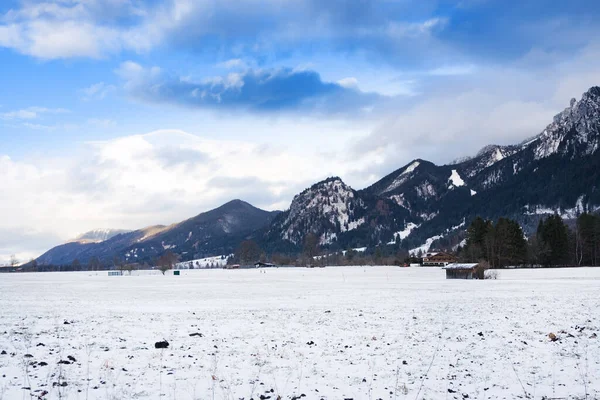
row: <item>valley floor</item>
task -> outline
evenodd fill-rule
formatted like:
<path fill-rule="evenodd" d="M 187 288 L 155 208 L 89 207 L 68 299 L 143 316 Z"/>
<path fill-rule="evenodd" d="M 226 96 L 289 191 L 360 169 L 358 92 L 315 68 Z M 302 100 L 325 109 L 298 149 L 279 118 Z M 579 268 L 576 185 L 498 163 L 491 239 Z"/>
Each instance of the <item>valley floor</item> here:
<path fill-rule="evenodd" d="M 50 398 L 77 399 L 274 399 L 305 395 L 304 399 L 433 399 L 600 398 L 600 269 L 502 270 L 497 281 L 446 280 L 444 271 L 438 268 L 333 267 L 321 269 L 215 270 L 188 270 L 177 276 L 140 272 L 133 276 L 108 277 L 106 272 L 7 274 L 0 276 L 0 353 L 0 395 L 0 399 Z M 154 349 L 155 342 L 165 339 L 171 344 L 167 350 Z M 553 342 L 547 336 L 552 332 L 559 338 Z"/>

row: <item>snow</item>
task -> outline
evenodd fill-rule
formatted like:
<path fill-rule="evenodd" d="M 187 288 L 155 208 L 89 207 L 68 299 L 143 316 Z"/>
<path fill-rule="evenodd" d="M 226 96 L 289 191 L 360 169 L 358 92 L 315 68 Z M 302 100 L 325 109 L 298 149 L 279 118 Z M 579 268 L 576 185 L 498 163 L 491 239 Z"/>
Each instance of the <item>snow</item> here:
<path fill-rule="evenodd" d="M 246 399 L 270 396 L 271 400 L 305 394 L 305 399 L 433 399 L 600 398 L 600 337 L 599 313 L 600 268 L 517 270 L 501 270 L 497 281 L 447 280 L 441 268 L 344 267 L 319 269 L 287 268 L 260 270 L 189 270 L 178 276 L 162 276 L 158 273 L 111 277 L 104 272 L 47 273 L 3 275 L 0 281 L 0 348 L 9 354 L 0 355 L 0 391 L 5 399 L 29 398 L 37 390 L 48 390 L 46 398 L 85 399 Z M 154 342 L 165 339 L 171 344 L 168 350 L 155 350 Z M 60 372 L 67 387 L 53 387 Z M 70 355 L 77 360 L 71 364 L 56 364 Z M 551 331 L 560 338 L 554 343 L 547 338 Z M 190 337 L 190 333 L 202 333 L 203 337 Z M 28 365 L 45 361 L 47 366 Z"/>
<path fill-rule="evenodd" d="M 442 234 L 431 237 L 426 240 L 424 244 L 418 247 L 409 250 L 409 254 L 415 255 L 420 252 L 424 254 L 429 252 L 432 244 L 437 240 L 443 238 L 446 234 L 464 227 L 466 223 L 466 219 L 465 221 L 464 217 L 461 223 L 448 229 Z"/>
<path fill-rule="evenodd" d="M 350 221 L 348 224 L 348 226 L 347 231 L 351 231 L 356 229 L 361 225 L 365 223 L 365 218 L 363 217 L 355 221 Z M 345 231 L 345 227 L 342 226 L 341 230 L 343 231 L 341 232 Z"/>
<path fill-rule="evenodd" d="M 471 189 L 470 192 L 471 196 L 475 196 L 477 193 L 477 192 Z"/>
<path fill-rule="evenodd" d="M 319 241 L 320 245 L 325 245 L 333 243 L 336 239 L 337 241 L 337 234 L 333 232 L 327 232 L 322 234 Z"/>
<path fill-rule="evenodd" d="M 435 189 L 427 180 L 415 187 L 415 189 L 419 197 L 426 199 L 436 196 L 436 192 Z"/>
<path fill-rule="evenodd" d="M 471 269 L 477 266 L 479 264 L 475 263 L 453 263 L 455 264 L 450 264 L 442 268 L 445 269 Z"/>
<path fill-rule="evenodd" d="M 454 187 L 460 187 L 465 185 L 465 183 L 457 171 L 458 170 L 453 169 L 451 173 L 451 175 L 448 180 Z"/>
<path fill-rule="evenodd" d="M 424 244 L 418 247 L 414 248 L 409 251 L 410 254 L 415 255 L 420 252 L 423 253 L 427 253 L 429 250 L 434 241 L 435 241 L 442 238 L 444 236 L 442 235 L 437 235 L 432 237 L 428 238 Z"/>
<path fill-rule="evenodd" d="M 390 199 L 400 206 L 410 210 L 410 204 L 405 200 L 403 192 L 402 194 L 390 196 Z"/>
<path fill-rule="evenodd" d="M 583 201 L 584 197 L 582 194 L 575 203 L 574 207 L 562 210 L 558 207 L 553 208 L 541 205 L 526 205 L 524 208 L 524 215 L 551 215 L 556 214 L 560 215 L 564 219 L 575 219 L 586 210 Z"/>
<path fill-rule="evenodd" d="M 492 154 L 490 162 L 488 166 L 490 166 L 499 161 L 500 161 L 505 158 L 505 156 L 500 149 L 501 148 L 496 148 L 493 154 Z"/>
<path fill-rule="evenodd" d="M 394 233 L 393 237 L 394 239 L 387 244 L 394 244 L 407 238 L 413 230 L 421 226 L 410 222 L 408 223 L 407 223 L 404 230 Z"/>
<path fill-rule="evenodd" d="M 285 229 L 282 236 L 283 240 L 289 240 L 297 244 L 301 240 L 296 233 L 306 228 L 305 224 L 312 222 L 307 220 L 311 215 L 315 214 L 323 216 L 329 220 L 332 224 L 340 226 L 340 231 L 345 232 L 355 229 L 365 222 L 364 218 L 354 220 L 354 210 L 360 208 L 365 208 L 362 200 L 356 198 L 353 190 L 339 179 L 333 179 L 321 183 L 315 187 L 311 187 L 295 197 L 291 205 L 289 214 L 282 225 Z"/>
<path fill-rule="evenodd" d="M 465 240 L 464 238 L 460 243 L 454 246 L 453 246 L 452 250 L 455 251 L 457 251 L 459 247 L 465 247 L 467 242 L 466 238 Z"/>
<path fill-rule="evenodd" d="M 398 175 L 395 179 L 382 193 L 390 192 L 394 190 L 400 186 L 410 178 L 410 174 L 420 165 L 420 161 L 414 161 L 408 166 L 406 168 L 403 172 Z"/>
<path fill-rule="evenodd" d="M 429 221 L 436 217 L 439 213 L 439 211 L 435 211 L 437 212 L 429 213 L 430 214 L 424 213 L 420 214 L 419 217 L 423 219 L 425 221 Z"/>
<path fill-rule="evenodd" d="M 208 268 L 212 265 L 216 267 L 221 267 L 227 264 L 227 258 L 233 255 L 228 256 L 224 255 L 215 256 L 181 262 L 176 264 L 176 269 L 190 269 L 189 266 L 192 262 L 193 269 L 204 268 Z"/>

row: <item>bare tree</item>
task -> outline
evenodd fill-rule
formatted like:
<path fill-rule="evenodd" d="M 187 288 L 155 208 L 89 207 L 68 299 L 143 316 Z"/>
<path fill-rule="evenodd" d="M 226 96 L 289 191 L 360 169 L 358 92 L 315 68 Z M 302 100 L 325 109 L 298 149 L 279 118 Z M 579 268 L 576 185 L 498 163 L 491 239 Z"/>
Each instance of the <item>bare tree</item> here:
<path fill-rule="evenodd" d="M 18 266 L 20 262 L 19 261 L 16 256 L 17 255 L 12 254 L 10 257 L 9 265 L 14 268 L 14 267 Z"/>
<path fill-rule="evenodd" d="M 136 270 L 136 264 L 134 263 L 128 263 L 126 264 L 125 264 L 124 268 L 131 276 L 132 271 Z"/>
<path fill-rule="evenodd" d="M 125 262 L 116 256 L 113 259 L 113 264 L 115 268 L 121 272 L 121 274 L 126 270 L 125 265 L 126 265 Z"/>
<path fill-rule="evenodd" d="M 169 251 L 168 251 L 160 257 L 157 261 L 156 264 L 158 268 L 162 273 L 163 275 L 169 270 L 173 269 L 175 264 L 176 263 L 178 258 L 177 255 L 176 255 Z"/>
<path fill-rule="evenodd" d="M 310 233 L 305 236 L 304 241 L 304 253 L 311 263 L 314 261 L 314 257 L 318 255 L 319 251 L 319 239 L 314 233 Z"/>
<path fill-rule="evenodd" d="M 95 271 L 100 270 L 101 266 L 101 264 L 100 260 L 96 257 L 92 257 L 88 263 L 88 270 L 93 271 Z"/>
<path fill-rule="evenodd" d="M 261 249 L 255 241 L 251 240 L 246 240 L 241 243 L 236 252 L 236 257 L 241 263 L 246 264 L 253 263 L 259 260 L 261 253 Z"/>

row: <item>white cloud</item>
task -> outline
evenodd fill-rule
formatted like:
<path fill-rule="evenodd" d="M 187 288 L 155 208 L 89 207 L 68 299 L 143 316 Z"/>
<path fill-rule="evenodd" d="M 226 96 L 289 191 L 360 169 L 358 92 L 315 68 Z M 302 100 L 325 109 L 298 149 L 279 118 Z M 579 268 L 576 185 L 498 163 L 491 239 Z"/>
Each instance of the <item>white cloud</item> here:
<path fill-rule="evenodd" d="M 208 139 L 177 130 L 164 130 L 142 135 L 127 136 L 112 140 L 88 143 L 84 148 L 72 152 L 73 156 L 54 159 L 39 157 L 16 160 L 0 155 L 0 182 L 4 195 L 0 197 L 0 218 L 4 232 L 34 232 L 43 233 L 39 243 L 32 239 L 25 250 L 14 244 L 0 249 L 0 256 L 14 253 L 41 252 L 80 233 L 96 228 L 140 228 L 148 225 L 173 223 L 218 206 L 234 198 L 244 199 L 257 206 L 269 209 L 287 207 L 294 195 L 317 180 L 335 174 L 343 175 L 357 168 L 364 168 L 371 160 L 345 162 L 342 158 L 317 152 L 318 143 L 314 143 L 312 152 L 300 147 L 232 140 L 220 140 Z M 45 239 L 50 234 L 54 238 L 51 244 Z"/>
<path fill-rule="evenodd" d="M 0 119 L 9 120 L 29 120 L 38 118 L 42 114 L 62 114 L 67 113 L 70 111 L 62 108 L 57 108 L 53 109 L 41 107 L 29 107 L 29 108 L 0 113 Z"/>
<path fill-rule="evenodd" d="M 103 83 L 105 82 L 100 82 L 91 85 L 88 87 L 81 90 L 83 96 L 83 100 L 87 101 L 95 99 L 102 100 L 110 93 L 117 89 L 114 85 Z"/>
<path fill-rule="evenodd" d="M 108 54 L 121 52 L 121 50 L 146 51 L 156 44 L 150 31 L 138 25 L 121 27 L 116 23 L 106 23 L 120 15 L 126 15 L 133 17 L 146 14 L 143 10 L 133 6 L 130 1 L 116 0 L 107 1 L 91 0 L 70 0 L 66 1 L 33 3 L 25 1 L 20 8 L 11 10 L 0 18 L 0 46 L 13 49 L 21 53 L 43 59 L 50 59 L 80 57 L 101 58 Z"/>
<path fill-rule="evenodd" d="M 241 59 L 237 58 L 233 59 L 231 59 L 217 64 L 217 67 L 228 69 L 240 69 L 247 68 L 248 66 L 246 62 Z"/>
<path fill-rule="evenodd" d="M 469 75 L 468 79 L 460 76 L 455 79 L 442 80 L 438 77 L 426 86 L 423 94 L 389 114 L 372 133 L 358 142 L 354 148 L 353 156 L 377 154 L 385 160 L 380 167 L 375 166 L 371 169 L 381 173 L 397 168 L 400 159 L 407 162 L 415 158 L 423 158 L 438 163 L 450 162 L 460 156 L 473 155 L 482 147 L 488 144 L 517 144 L 526 138 L 542 132 L 556 114 L 568 106 L 572 97 L 578 97 L 592 86 L 600 84 L 600 70 L 597 66 L 600 61 L 600 48 L 592 46 L 585 49 L 569 60 L 534 68 L 522 68 L 519 62 L 512 66 L 479 68 L 476 74 Z"/>
<path fill-rule="evenodd" d="M 343 87 L 348 88 L 354 89 L 358 89 L 358 80 L 354 77 L 348 77 L 337 81 L 338 84 Z"/>

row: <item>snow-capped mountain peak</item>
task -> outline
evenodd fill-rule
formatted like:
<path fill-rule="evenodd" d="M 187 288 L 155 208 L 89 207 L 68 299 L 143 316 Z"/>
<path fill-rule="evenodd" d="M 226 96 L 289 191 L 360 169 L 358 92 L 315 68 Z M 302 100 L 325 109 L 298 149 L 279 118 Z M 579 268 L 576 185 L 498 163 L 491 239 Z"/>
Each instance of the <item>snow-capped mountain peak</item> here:
<path fill-rule="evenodd" d="M 354 190 L 337 177 L 331 177 L 314 185 L 295 196 L 285 218 L 281 224 L 284 229 L 282 238 L 297 244 L 302 241 L 305 233 L 313 233 L 321 236 L 323 242 L 331 242 L 338 232 L 347 232 L 355 229 L 364 223 L 365 219 L 355 215 L 358 210 L 364 209 L 364 202 L 359 198 Z M 298 232 L 303 232 L 299 236 Z"/>
<path fill-rule="evenodd" d="M 415 160 L 405 167 L 402 172 L 400 172 L 396 178 L 382 193 L 390 192 L 401 186 L 405 182 L 410 178 L 412 172 L 416 170 L 422 162 Z"/>
<path fill-rule="evenodd" d="M 98 243 L 103 242 L 119 234 L 130 232 L 128 230 L 114 229 L 94 229 L 78 236 L 70 242 L 93 243 Z"/>
<path fill-rule="evenodd" d="M 524 144 L 523 147 L 532 146 L 536 159 L 542 159 L 559 152 L 563 154 L 567 153 L 587 155 L 594 153 L 599 148 L 600 130 L 600 87 L 593 87 L 582 95 L 581 100 L 571 99 L 569 107 L 555 116 L 552 123 L 539 135 L 531 141 Z"/>

